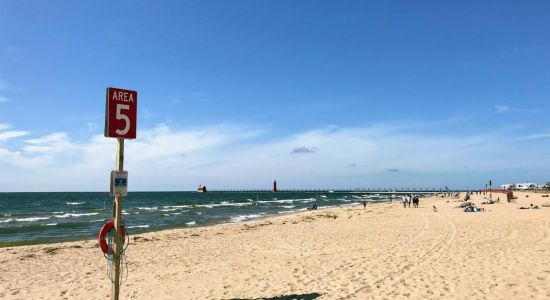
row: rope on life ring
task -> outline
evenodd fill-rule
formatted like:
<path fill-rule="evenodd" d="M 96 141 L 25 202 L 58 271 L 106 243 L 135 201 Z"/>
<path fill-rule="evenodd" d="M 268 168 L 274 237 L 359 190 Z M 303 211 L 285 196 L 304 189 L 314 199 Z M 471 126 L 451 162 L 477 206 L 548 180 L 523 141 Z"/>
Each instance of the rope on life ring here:
<path fill-rule="evenodd" d="M 109 253 L 109 248 L 107 240 L 110 231 L 115 229 L 114 228 L 114 220 L 112 219 L 104 223 L 99 233 L 98 239 L 100 250 L 106 255 L 110 254 Z M 127 232 L 125 227 L 122 223 L 121 225 L 122 235 L 122 239 L 121 239 L 124 246 L 125 240 L 126 235 L 127 237 Z"/>

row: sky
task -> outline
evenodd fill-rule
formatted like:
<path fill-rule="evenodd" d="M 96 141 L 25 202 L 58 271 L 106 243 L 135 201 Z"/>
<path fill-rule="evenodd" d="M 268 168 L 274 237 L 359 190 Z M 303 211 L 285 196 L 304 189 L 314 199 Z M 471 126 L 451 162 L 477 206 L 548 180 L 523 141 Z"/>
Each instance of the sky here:
<path fill-rule="evenodd" d="M 275 178 L 281 188 L 481 188 L 490 180 L 496 185 L 519 182 L 550 182 L 550 1 L 107 1 L 24 1 L 6 0 L 0 2 L 0 192 L 27 191 L 107 191 L 115 157 L 115 139 L 103 137 L 106 87 L 116 87 L 138 91 L 137 139 L 126 141 L 125 168 L 129 173 L 129 191 L 169 191 L 194 190 L 201 183 L 212 189 L 269 188 Z"/>

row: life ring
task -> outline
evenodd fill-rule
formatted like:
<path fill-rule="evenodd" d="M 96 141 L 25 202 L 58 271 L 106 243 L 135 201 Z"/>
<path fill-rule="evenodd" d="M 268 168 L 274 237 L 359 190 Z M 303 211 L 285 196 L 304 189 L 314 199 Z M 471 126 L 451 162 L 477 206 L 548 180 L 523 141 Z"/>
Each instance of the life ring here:
<path fill-rule="evenodd" d="M 114 220 L 111 219 L 105 223 L 104 224 L 101 229 L 99 233 L 98 239 L 100 248 L 104 254 L 108 254 L 107 235 L 108 237 L 109 232 L 114 229 Z M 125 239 L 124 238 L 127 234 L 126 229 L 122 223 L 121 227 L 122 231 L 122 243 L 124 244 Z"/>

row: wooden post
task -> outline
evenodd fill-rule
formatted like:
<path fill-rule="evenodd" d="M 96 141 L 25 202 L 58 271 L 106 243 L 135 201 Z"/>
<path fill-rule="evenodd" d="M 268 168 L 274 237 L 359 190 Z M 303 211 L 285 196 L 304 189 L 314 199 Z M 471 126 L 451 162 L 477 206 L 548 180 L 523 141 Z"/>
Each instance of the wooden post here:
<path fill-rule="evenodd" d="M 117 300 L 119 299 L 120 285 L 121 257 L 121 252 L 122 248 L 121 239 L 122 236 L 121 231 L 122 218 L 121 209 L 123 197 L 119 196 L 116 196 L 114 206 L 114 215 L 115 235 L 114 239 L 115 247 L 115 251 L 113 259 L 114 267 L 114 280 L 112 284 L 111 299 Z M 124 139 L 120 138 L 117 138 L 116 171 L 122 171 L 124 162 Z"/>

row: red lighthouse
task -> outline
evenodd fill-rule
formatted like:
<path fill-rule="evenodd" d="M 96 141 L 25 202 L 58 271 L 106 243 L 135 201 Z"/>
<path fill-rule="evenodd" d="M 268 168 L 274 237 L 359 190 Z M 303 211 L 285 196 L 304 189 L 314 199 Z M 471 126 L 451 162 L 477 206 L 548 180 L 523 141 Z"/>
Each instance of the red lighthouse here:
<path fill-rule="evenodd" d="M 272 192 L 277 192 L 277 184 L 276 180 L 274 180 L 273 185 Z"/>

